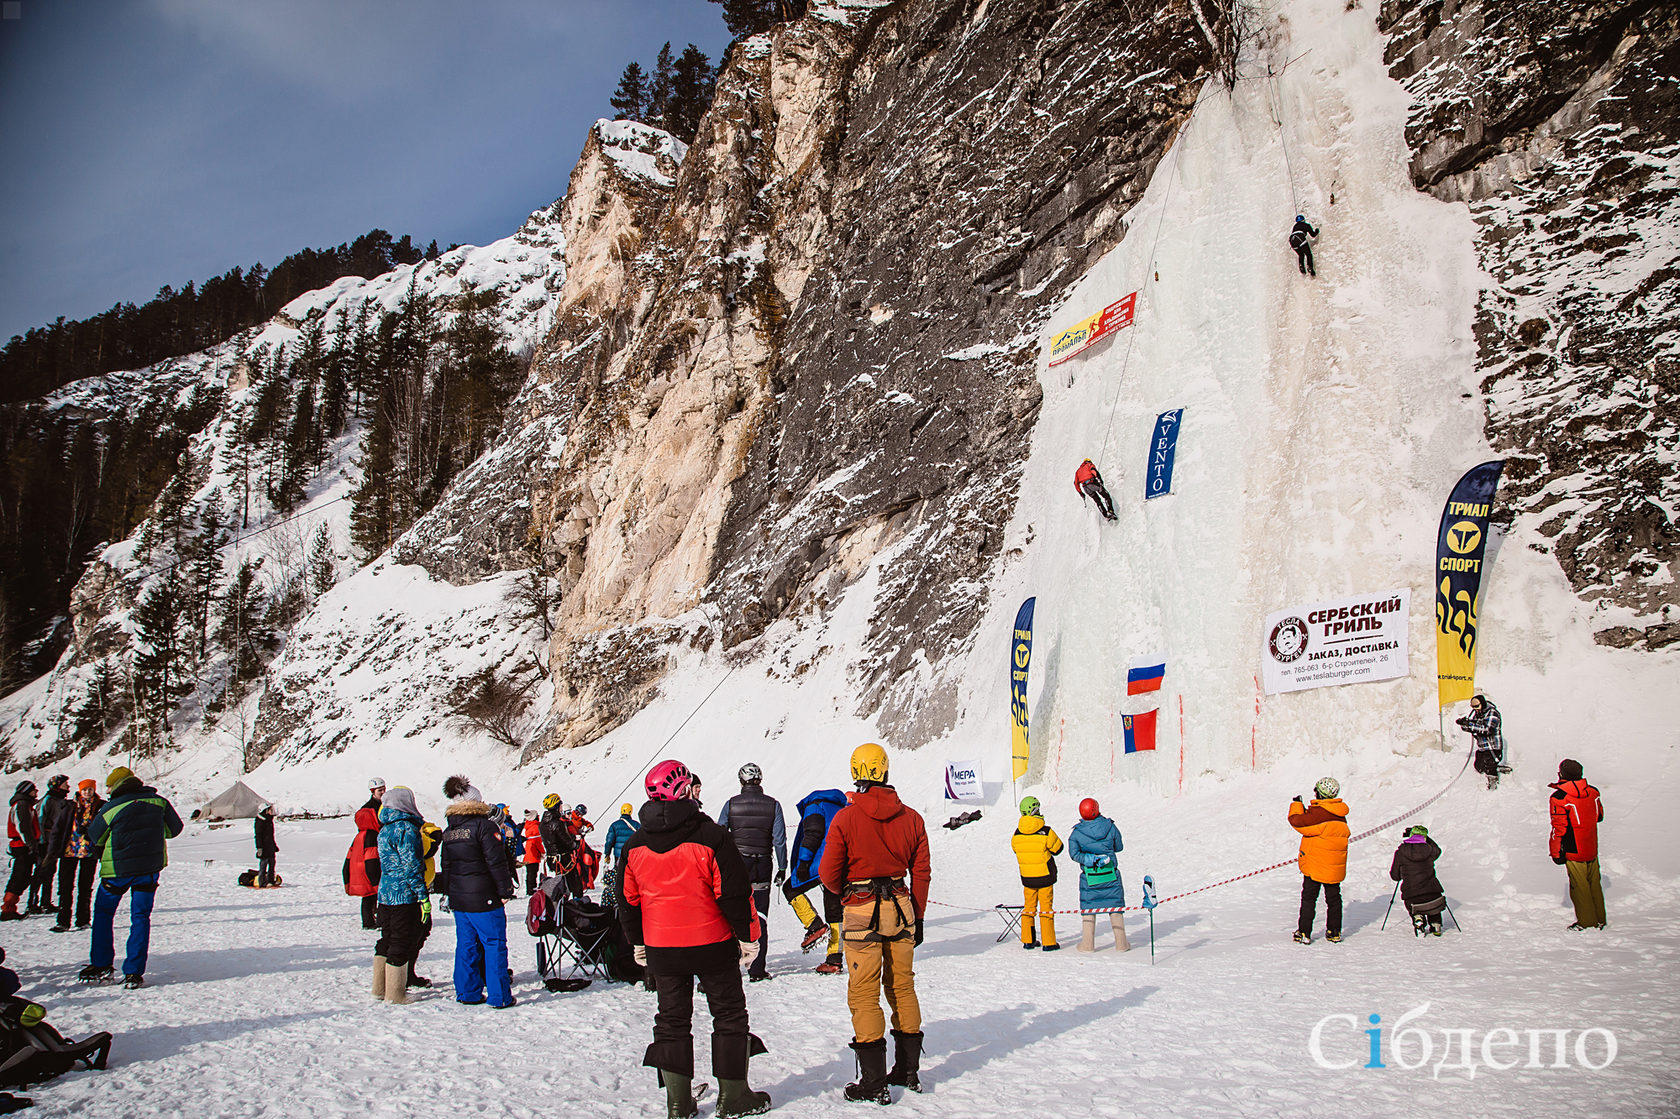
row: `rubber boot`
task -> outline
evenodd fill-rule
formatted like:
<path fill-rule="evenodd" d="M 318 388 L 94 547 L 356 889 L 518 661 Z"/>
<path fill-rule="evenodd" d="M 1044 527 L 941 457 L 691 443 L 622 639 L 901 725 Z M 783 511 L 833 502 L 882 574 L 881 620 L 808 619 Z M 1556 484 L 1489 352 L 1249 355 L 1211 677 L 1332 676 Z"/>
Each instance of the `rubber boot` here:
<path fill-rule="evenodd" d="M 407 995 L 409 965 L 396 965 L 386 964 L 385 969 L 386 976 L 384 985 L 387 1003 L 400 1005 L 408 1002 Z"/>
<path fill-rule="evenodd" d="M 377 954 L 374 958 L 371 992 L 373 997 L 377 1000 L 384 1000 L 386 991 L 386 957 Z"/>
<path fill-rule="evenodd" d="M 1124 924 L 1124 917 L 1122 913 L 1116 912 L 1111 915 L 1111 923 L 1116 941 L 1115 948 L 1117 952 L 1125 952 L 1131 950 Z"/>
<path fill-rule="evenodd" d="M 772 1103 L 768 1094 L 752 1090 L 745 1079 L 736 1080 L 719 1078 L 719 1097 L 715 1115 L 721 1119 L 762 1114 L 771 1110 Z"/>
<path fill-rule="evenodd" d="M 3 905 L 0 905 L 0 919 L 9 920 L 18 920 L 23 918 L 18 911 L 19 894 L 7 892 L 3 896 Z"/>
<path fill-rule="evenodd" d="M 667 1114 L 668 1119 L 690 1119 L 698 1114 L 698 1109 L 693 1095 L 692 1076 L 683 1076 L 664 1070 L 658 1070 L 658 1075 L 666 1090 Z"/>
<path fill-rule="evenodd" d="M 895 1045 L 895 1062 L 887 1077 L 889 1084 L 920 1093 L 919 1066 L 924 1033 L 891 1030 Z"/>
<path fill-rule="evenodd" d="M 1091 953 L 1095 951 L 1096 915 L 1084 915 L 1082 919 L 1082 929 L 1081 940 L 1077 946 L 1077 950 L 1084 953 Z"/>
<path fill-rule="evenodd" d="M 886 1054 L 886 1042 L 884 1038 L 868 1042 L 853 1041 L 850 1045 L 856 1055 L 859 1071 L 859 1080 L 845 1087 L 844 1098 L 854 1102 L 872 1102 L 885 1105 L 892 1102 L 887 1079 Z"/>

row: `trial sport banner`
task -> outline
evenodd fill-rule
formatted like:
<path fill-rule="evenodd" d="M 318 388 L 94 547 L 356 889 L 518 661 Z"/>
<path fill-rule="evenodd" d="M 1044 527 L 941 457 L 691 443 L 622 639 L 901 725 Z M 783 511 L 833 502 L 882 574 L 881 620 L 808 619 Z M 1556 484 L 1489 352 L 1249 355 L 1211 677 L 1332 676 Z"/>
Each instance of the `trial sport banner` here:
<path fill-rule="evenodd" d="M 1435 590 L 1439 705 L 1443 707 L 1473 696 L 1476 639 L 1489 514 L 1504 463 L 1501 459 L 1478 464 L 1459 479 L 1444 507 L 1438 533 Z"/>
<path fill-rule="evenodd" d="M 1171 493 L 1176 444 L 1181 424 L 1183 408 L 1159 414 L 1151 439 L 1146 470 L 1145 499 L 1160 497 Z"/>
<path fill-rule="evenodd" d="M 1029 754 L 1029 721 L 1027 689 L 1032 640 L 1032 624 L 1036 597 L 1028 597 L 1019 608 L 1011 638 L 1011 708 L 1012 730 L 1012 778 L 1018 780 L 1026 773 Z"/>
<path fill-rule="evenodd" d="M 1267 694 L 1404 677 L 1408 674 L 1407 620 L 1409 615 L 1409 587 L 1309 604 L 1271 614 L 1265 621 L 1262 657 L 1262 680 Z"/>
<path fill-rule="evenodd" d="M 1134 291 L 1096 313 L 1053 336 L 1051 340 L 1049 365 L 1053 367 L 1077 355 L 1102 339 L 1132 324 L 1138 292 Z"/>

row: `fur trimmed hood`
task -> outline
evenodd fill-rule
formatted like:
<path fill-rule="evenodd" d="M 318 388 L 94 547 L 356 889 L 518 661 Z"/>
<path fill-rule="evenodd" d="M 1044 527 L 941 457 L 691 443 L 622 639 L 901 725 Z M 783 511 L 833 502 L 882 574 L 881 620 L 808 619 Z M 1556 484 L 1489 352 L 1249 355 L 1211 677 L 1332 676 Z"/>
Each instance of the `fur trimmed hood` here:
<path fill-rule="evenodd" d="M 478 816 L 489 817 L 492 813 L 492 807 L 483 801 L 463 799 L 451 802 L 448 807 L 446 814 L 449 818 L 458 817 Z"/>

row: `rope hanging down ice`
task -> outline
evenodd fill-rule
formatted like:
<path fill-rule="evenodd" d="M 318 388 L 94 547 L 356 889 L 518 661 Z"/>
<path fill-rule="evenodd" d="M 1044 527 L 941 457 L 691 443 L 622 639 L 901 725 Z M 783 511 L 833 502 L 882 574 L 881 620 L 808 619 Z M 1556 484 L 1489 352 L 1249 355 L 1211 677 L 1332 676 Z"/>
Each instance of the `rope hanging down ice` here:
<path fill-rule="evenodd" d="M 1372 828 L 1351 837 L 1349 842 L 1354 843 L 1378 834 L 1423 811 L 1446 794 L 1468 769 L 1474 753 L 1467 751 L 1463 765 L 1456 775 L 1435 794 L 1416 806 Z M 1298 858 L 1293 857 L 1267 866 L 1230 877 L 1189 890 L 1157 899 L 1156 906 L 1204 892 L 1297 864 Z M 1095 909 L 1058 909 L 1049 911 L 1056 914 L 1078 914 L 1091 915 L 1145 910 L 1146 906 L 1125 906 Z M 956 910 L 971 912 L 992 912 L 996 907 L 979 907 L 961 906 L 930 899 L 928 904 Z"/>

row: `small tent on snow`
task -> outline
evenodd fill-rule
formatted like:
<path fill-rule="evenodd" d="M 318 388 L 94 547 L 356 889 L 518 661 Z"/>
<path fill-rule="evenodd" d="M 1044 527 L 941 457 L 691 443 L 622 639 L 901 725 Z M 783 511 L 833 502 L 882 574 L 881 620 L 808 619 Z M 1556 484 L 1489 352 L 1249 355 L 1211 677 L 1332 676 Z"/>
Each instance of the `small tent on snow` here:
<path fill-rule="evenodd" d="M 263 806 L 269 802 L 241 781 L 236 781 L 232 786 L 214 798 L 196 814 L 199 818 L 212 821 L 256 817 Z"/>

